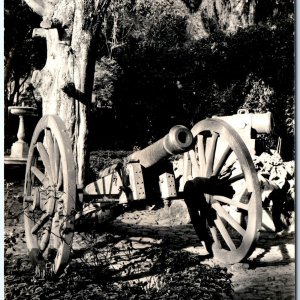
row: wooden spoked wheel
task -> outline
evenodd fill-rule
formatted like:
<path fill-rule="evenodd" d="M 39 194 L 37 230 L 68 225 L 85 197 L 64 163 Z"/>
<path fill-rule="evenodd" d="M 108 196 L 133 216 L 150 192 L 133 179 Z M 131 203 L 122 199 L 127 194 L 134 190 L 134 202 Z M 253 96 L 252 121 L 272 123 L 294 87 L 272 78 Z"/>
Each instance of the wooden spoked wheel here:
<path fill-rule="evenodd" d="M 224 121 L 216 118 L 202 120 L 194 126 L 191 131 L 195 139 L 195 148 L 184 154 L 184 175 L 186 200 L 194 227 L 199 236 L 211 250 L 215 258 L 229 264 L 240 262 L 251 254 L 261 226 L 262 209 L 260 188 L 253 162 L 245 143 L 233 128 Z M 207 231 L 207 225 L 210 230 Z"/>
<path fill-rule="evenodd" d="M 43 116 L 38 123 L 34 131 L 29 151 L 26 169 L 25 179 L 24 200 L 23 204 L 25 233 L 27 246 L 30 258 L 35 266 L 37 272 L 45 272 L 49 266 L 51 271 L 57 274 L 61 272 L 68 262 L 72 243 L 74 227 L 74 218 L 76 194 L 76 186 L 75 167 L 70 140 L 63 122 L 58 116 L 53 115 Z"/>

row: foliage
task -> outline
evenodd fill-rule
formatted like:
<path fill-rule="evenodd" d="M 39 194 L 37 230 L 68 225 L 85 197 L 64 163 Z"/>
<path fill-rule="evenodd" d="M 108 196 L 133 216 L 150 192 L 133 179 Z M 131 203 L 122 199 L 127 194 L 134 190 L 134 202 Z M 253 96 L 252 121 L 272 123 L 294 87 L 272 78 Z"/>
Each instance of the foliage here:
<path fill-rule="evenodd" d="M 5 15 L 4 21 L 5 31 L 5 42 L 4 46 L 5 66 L 5 83 L 7 84 L 5 87 L 10 101 L 15 100 L 18 104 L 20 90 L 25 82 L 31 74 L 33 68 L 38 68 L 42 67 L 43 61 L 43 55 L 45 55 L 45 45 L 41 40 L 32 38 L 32 29 L 39 26 L 40 18 L 30 10 L 24 1 L 18 0 L 4 1 Z M 24 93 L 27 91 L 24 88 Z"/>
<path fill-rule="evenodd" d="M 114 87 L 121 73 L 121 70 L 117 63 L 114 59 L 105 57 L 101 57 L 100 61 L 96 64 L 95 75 L 94 88 L 93 86 L 95 98 L 94 101 L 96 108 L 112 108 L 112 97 L 114 93 Z"/>
<path fill-rule="evenodd" d="M 138 42 L 138 46 L 142 48 L 153 47 L 153 48 L 160 47 L 172 48 L 181 44 L 185 41 L 186 37 L 185 29 L 186 25 L 186 18 L 187 14 L 185 5 L 182 2 L 174 0 L 154 1 L 147 0 L 141 1 L 123 0 L 111 1 L 102 29 L 102 36 L 105 40 L 108 54 L 110 58 L 121 48 L 130 47 L 132 43 Z"/>
<path fill-rule="evenodd" d="M 294 20 L 295 5 L 295 1 L 293 0 L 285 0 L 281 1 L 275 0 L 267 0 L 263 1 L 257 1 L 257 4 L 256 23 L 262 23 L 270 25 L 268 26 L 273 26 L 279 23 L 282 23 L 283 20 Z"/>
<path fill-rule="evenodd" d="M 112 104 L 111 117 L 105 121 L 112 124 L 106 135 L 115 137 L 113 143 L 124 149 L 129 148 L 137 144 L 143 147 L 166 134 L 170 127 L 179 123 L 190 127 L 201 119 L 215 115 L 235 114 L 238 108 L 246 107 L 254 111 L 265 112 L 269 110 L 273 112 L 275 124 L 286 124 L 286 119 L 293 120 L 294 92 L 294 74 L 293 37 L 294 31 L 293 22 L 286 20 L 273 27 L 261 25 L 238 31 L 235 35 L 227 35 L 221 32 L 215 32 L 205 39 L 197 41 L 190 39 L 187 35 L 176 44 L 177 36 L 170 42 L 167 38 L 153 34 L 151 39 L 147 38 L 149 26 L 145 29 L 148 22 L 138 36 L 133 29 L 128 35 L 127 42 L 115 52 L 114 59 L 118 67 L 118 80 L 114 81 L 114 92 L 111 96 L 110 100 Z M 275 140 L 279 134 L 287 142 L 293 131 L 291 122 L 285 126 L 277 126 Z M 161 31 L 160 24 L 151 24 L 151 31 Z M 288 150 L 286 156 L 291 157 L 291 151 L 294 147 L 292 143 Z M 172 19 L 178 18 L 174 14 Z M 168 23 L 172 17 L 168 16 Z M 145 37 L 141 36 L 144 31 Z M 181 28 L 182 24 L 177 26 Z"/>
<path fill-rule="evenodd" d="M 94 148 L 132 149 L 136 145 L 144 147 L 167 133 L 171 126 L 179 123 L 190 127 L 201 119 L 215 115 L 233 114 L 243 106 L 259 111 L 272 110 L 276 124 L 280 124 L 276 129 L 276 135 L 281 136 L 287 146 L 284 156 L 290 159 L 293 155 L 294 113 L 294 21 L 293 0 L 281 1 L 269 0 L 256 2 L 255 25 L 250 27 L 238 30 L 235 34 L 228 34 L 217 26 L 207 37 L 200 39 L 192 34 L 189 28 L 197 13 L 202 9 L 199 1 L 166 0 L 162 1 L 138 0 L 118 0 L 111 2 L 103 24 L 98 45 L 98 61 L 94 92 L 96 98 L 91 121 L 90 137 Z M 25 5 L 17 0 L 5 2 L 7 32 L 14 29 L 9 21 L 12 16 L 17 20 L 16 25 L 26 23 L 24 30 L 37 23 L 37 18 L 31 18 Z M 5 58 L 10 52 L 11 46 L 21 39 L 13 41 L 13 33 L 6 35 Z M 105 133 L 98 137 L 98 130 L 92 127 L 105 128 Z M 30 43 L 26 47 L 25 53 L 34 53 Z M 31 64 L 31 71 L 34 60 L 22 60 Z M 26 29 L 26 42 L 30 31 Z M 7 14 L 14 9 L 17 13 Z M 38 49 L 41 53 L 41 47 L 32 47 Z M 21 34 L 23 30 L 15 30 Z"/>
<path fill-rule="evenodd" d="M 39 106 L 41 105 L 40 100 L 35 94 L 30 83 L 30 80 L 33 69 L 40 69 L 44 65 L 46 54 L 46 47 L 45 43 L 42 39 L 32 38 L 32 29 L 39 26 L 40 19 L 36 14 L 31 11 L 24 1 L 20 0 L 4 0 L 4 36 L 5 40 L 4 47 L 4 106 L 5 128 L 5 148 L 9 147 L 16 137 L 17 129 L 15 125 L 19 121 L 13 116 L 9 115 L 8 111 L 8 107 L 12 105 L 19 105 L 21 104 Z"/>
<path fill-rule="evenodd" d="M 263 80 L 249 74 L 248 78 L 246 80 L 245 89 L 250 89 L 250 90 L 246 96 L 245 101 L 243 105 L 243 108 L 250 110 L 248 111 L 257 112 L 265 112 L 269 110 L 270 110 L 270 105 L 272 101 L 272 97 L 274 94 L 274 90 L 267 86 Z M 255 77 L 253 78 L 250 77 Z"/>
<path fill-rule="evenodd" d="M 90 155 L 90 166 L 91 172 L 90 177 L 91 181 L 94 180 L 98 179 L 98 173 L 102 170 L 112 165 L 117 163 L 122 162 L 125 157 L 132 153 L 132 151 L 121 151 L 123 150 L 117 151 L 103 150 L 99 150 L 97 151 L 92 151 Z"/>
<path fill-rule="evenodd" d="M 265 152 L 260 155 L 253 158 L 257 172 L 261 187 L 263 206 L 266 208 L 270 208 L 272 212 L 272 216 L 276 231 L 280 231 L 287 228 L 293 223 L 293 216 L 295 208 L 295 182 L 294 175 L 295 161 L 283 162 L 283 161 L 280 155 L 277 151 L 272 151 L 271 154 Z"/>

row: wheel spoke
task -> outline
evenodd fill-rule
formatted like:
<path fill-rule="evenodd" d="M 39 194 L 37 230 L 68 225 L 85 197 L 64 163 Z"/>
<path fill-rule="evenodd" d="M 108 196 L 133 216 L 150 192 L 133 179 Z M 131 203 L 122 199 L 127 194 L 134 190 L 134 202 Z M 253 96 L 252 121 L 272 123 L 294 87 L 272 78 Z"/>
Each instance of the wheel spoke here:
<path fill-rule="evenodd" d="M 248 191 L 247 186 L 244 186 L 241 192 L 237 195 L 236 199 L 233 199 L 236 201 L 244 204 L 248 204 L 250 197 L 251 199 L 252 192 L 250 192 Z"/>
<path fill-rule="evenodd" d="M 206 167 L 205 154 L 204 150 L 203 135 L 197 135 L 197 145 L 198 155 L 200 170 L 200 177 L 203 176 L 204 176 L 204 172 Z"/>
<path fill-rule="evenodd" d="M 211 176 L 213 171 L 213 167 L 215 156 L 216 147 L 217 145 L 218 133 L 214 132 L 212 132 L 212 137 L 206 140 L 210 143 L 206 146 L 206 153 L 207 153 L 206 157 L 209 159 L 207 159 L 206 170 L 206 176 L 209 177 Z"/>
<path fill-rule="evenodd" d="M 35 166 L 31 166 L 31 173 L 35 175 L 35 176 L 42 184 L 46 189 L 49 185 L 49 181 L 47 177 L 36 167 Z"/>
<path fill-rule="evenodd" d="M 183 179 L 184 183 L 189 180 L 191 179 L 192 173 L 192 167 L 190 158 L 188 152 L 185 152 L 183 158 L 183 167 L 184 165 L 183 174 Z"/>
<path fill-rule="evenodd" d="M 214 222 L 227 245 L 230 249 L 232 251 L 236 250 L 236 247 L 231 238 L 220 217 L 217 216 L 216 220 Z"/>
<path fill-rule="evenodd" d="M 218 163 L 213 172 L 212 176 L 218 176 L 221 170 L 229 156 L 232 152 L 232 151 L 231 147 L 227 146 L 220 159 L 218 162 Z"/>
<path fill-rule="evenodd" d="M 46 223 L 49 220 L 50 216 L 48 213 L 44 213 L 41 217 L 35 224 L 32 228 L 31 231 L 32 234 L 36 234 Z"/>
<path fill-rule="evenodd" d="M 63 182 L 63 175 L 61 166 L 58 170 L 58 174 L 57 185 L 57 190 L 60 190 L 61 187 Z"/>
<path fill-rule="evenodd" d="M 35 175 L 32 169 L 32 168 L 36 168 L 37 170 L 37 159 L 35 156 L 32 158 L 32 162 L 29 175 L 27 179 L 29 185 L 32 186 L 33 186 L 35 182 L 34 177 L 37 177 L 38 179 L 37 175 Z"/>
<path fill-rule="evenodd" d="M 40 243 L 40 248 L 41 252 L 44 252 L 47 247 L 49 243 L 51 233 L 50 232 L 50 226 L 46 226 L 48 227 L 43 231 Z"/>
<path fill-rule="evenodd" d="M 60 242 L 60 229 L 59 214 L 60 213 L 56 212 L 53 218 L 52 223 L 52 227 L 51 231 L 52 235 L 51 240 L 52 238 L 52 245 L 51 245 L 54 249 L 58 249 Z"/>
<path fill-rule="evenodd" d="M 193 178 L 201 176 L 200 175 L 200 170 L 199 165 L 197 161 L 195 152 L 194 150 L 190 150 L 189 152 L 192 168 L 192 174 Z"/>
<path fill-rule="evenodd" d="M 237 201 L 238 200 L 234 200 L 224 196 L 220 196 L 216 195 L 215 197 L 214 195 L 214 199 L 220 202 L 228 204 L 244 210 L 248 211 L 249 207 L 248 205 Z"/>
<path fill-rule="evenodd" d="M 54 196 L 50 196 L 48 199 L 47 203 L 46 204 L 46 210 L 49 215 L 49 216 L 53 216 L 56 202 L 56 200 Z"/>
<path fill-rule="evenodd" d="M 228 179 L 221 182 L 220 184 L 221 186 L 228 185 L 228 186 L 235 182 L 240 180 L 244 178 L 244 174 L 242 173 L 239 174 L 234 176 Z"/>
<path fill-rule="evenodd" d="M 38 142 L 37 145 L 37 149 L 40 154 L 42 161 L 44 165 L 50 181 L 50 184 L 53 184 L 52 175 L 51 167 L 50 163 L 49 156 L 44 146 L 41 142 Z"/>
<path fill-rule="evenodd" d="M 58 145 L 56 139 L 54 139 L 54 183 L 58 184 L 59 182 L 59 174 L 61 165 L 60 160 L 61 159 L 60 156 Z"/>
<path fill-rule="evenodd" d="M 46 129 L 45 132 L 45 143 L 47 152 L 49 156 L 51 172 L 52 178 L 54 183 L 55 181 L 55 167 L 54 150 L 54 143 L 51 131 L 48 129 Z"/>
<path fill-rule="evenodd" d="M 220 240 L 219 242 L 217 230 L 215 226 L 209 226 L 210 231 L 213 239 L 214 241 L 214 247 L 215 249 L 219 249 L 223 248 L 221 246 Z"/>
<path fill-rule="evenodd" d="M 239 233 L 243 236 L 245 233 L 245 231 L 235 219 L 229 215 L 226 211 L 219 203 L 216 202 L 212 204 L 212 206 L 217 212 L 219 216 L 225 219 L 228 223 L 229 224 Z"/>

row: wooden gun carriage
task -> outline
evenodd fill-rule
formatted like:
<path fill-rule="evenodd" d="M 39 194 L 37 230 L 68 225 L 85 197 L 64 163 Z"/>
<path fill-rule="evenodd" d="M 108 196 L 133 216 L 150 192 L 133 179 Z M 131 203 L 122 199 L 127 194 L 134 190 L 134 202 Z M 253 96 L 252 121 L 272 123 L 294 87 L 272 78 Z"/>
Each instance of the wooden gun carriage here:
<path fill-rule="evenodd" d="M 104 214 L 103 207 L 127 207 L 138 201 L 144 201 L 148 197 L 145 180 L 148 170 L 175 154 L 182 154 L 183 160 L 182 175 L 178 183 L 172 170 L 162 170 L 155 182 L 159 185 L 162 200 L 185 199 L 190 215 L 191 221 L 200 239 L 205 242 L 208 251 L 219 260 L 231 264 L 242 261 L 251 254 L 260 231 L 262 214 L 262 208 L 260 187 L 250 153 L 255 154 L 255 133 L 270 133 L 272 125 L 270 113 L 262 114 L 250 114 L 246 111 L 241 111 L 236 115 L 225 117 L 213 117 L 200 121 L 190 130 L 183 126 L 174 126 L 167 135 L 153 144 L 126 157 L 123 162 L 106 168 L 99 173 L 99 179 L 82 188 L 76 185 L 76 170 L 69 136 L 62 120 L 57 115 L 46 115 L 38 122 L 31 141 L 26 169 L 24 196 L 24 221 L 26 240 L 29 255 L 34 265 L 50 263 L 54 273 L 60 274 L 68 263 L 72 246 L 73 235 L 76 228 L 76 220 L 81 218 L 85 211 L 92 210 L 94 215 L 98 216 L 100 221 Z"/>

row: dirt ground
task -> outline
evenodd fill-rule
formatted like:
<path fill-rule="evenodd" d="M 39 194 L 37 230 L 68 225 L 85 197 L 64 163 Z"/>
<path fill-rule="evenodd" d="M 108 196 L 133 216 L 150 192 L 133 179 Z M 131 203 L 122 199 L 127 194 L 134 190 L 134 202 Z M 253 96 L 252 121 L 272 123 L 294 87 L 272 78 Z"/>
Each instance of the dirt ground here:
<path fill-rule="evenodd" d="M 203 265 L 227 267 L 228 272 L 232 274 L 231 278 L 233 290 L 232 299 L 295 299 L 295 237 L 293 228 L 281 235 L 277 235 L 273 232 L 262 231 L 254 252 L 245 262 L 229 266 L 225 266 L 207 257 L 207 252 L 201 245 L 191 225 L 171 225 L 168 219 L 162 220 L 162 209 L 158 210 L 139 210 L 127 212 L 108 225 L 105 230 L 111 237 L 117 238 L 117 247 L 121 248 L 130 243 L 131 249 L 131 254 L 134 259 L 127 260 L 127 265 L 122 261 L 123 272 L 128 271 L 130 264 L 138 264 L 142 262 L 141 266 L 145 267 L 147 263 L 151 264 L 151 256 L 146 257 L 144 253 L 148 253 L 162 245 L 174 250 L 178 249 L 197 254 L 201 257 Z M 5 198 L 5 231 L 6 237 L 17 236 L 12 250 L 6 249 L 6 258 L 21 265 L 29 264 L 26 252 L 21 206 L 23 189 L 23 181 L 12 182 L 6 181 Z M 74 249 L 78 252 L 87 248 L 90 241 L 79 233 L 74 236 Z M 115 268 L 120 269 L 120 262 L 114 261 Z M 80 262 L 82 258 L 75 257 L 71 260 Z M 97 244 L 104 241 L 97 237 Z M 6 288 L 10 278 L 6 277 Z M 95 236 L 91 243 L 96 243 Z"/>
<path fill-rule="evenodd" d="M 221 265 L 223 264 L 212 259 L 206 259 L 202 262 L 210 266 L 218 265 L 227 267 L 232 276 L 232 283 L 234 292 L 233 299 L 295 299 L 295 247 L 294 232 L 286 232 L 283 237 L 275 234 L 275 233 L 263 231 L 260 235 L 255 251 L 245 262 L 229 266 Z M 128 213 L 111 224 L 119 231 L 123 230 L 139 238 L 148 237 L 164 238 L 168 240 L 171 246 L 180 248 L 193 253 L 196 253 L 205 257 L 206 251 L 200 246 L 196 235 L 193 228 L 189 225 L 173 227 L 163 226 L 157 225 L 157 213 L 153 212 L 152 216 L 144 212 L 142 213 L 135 212 Z"/>

